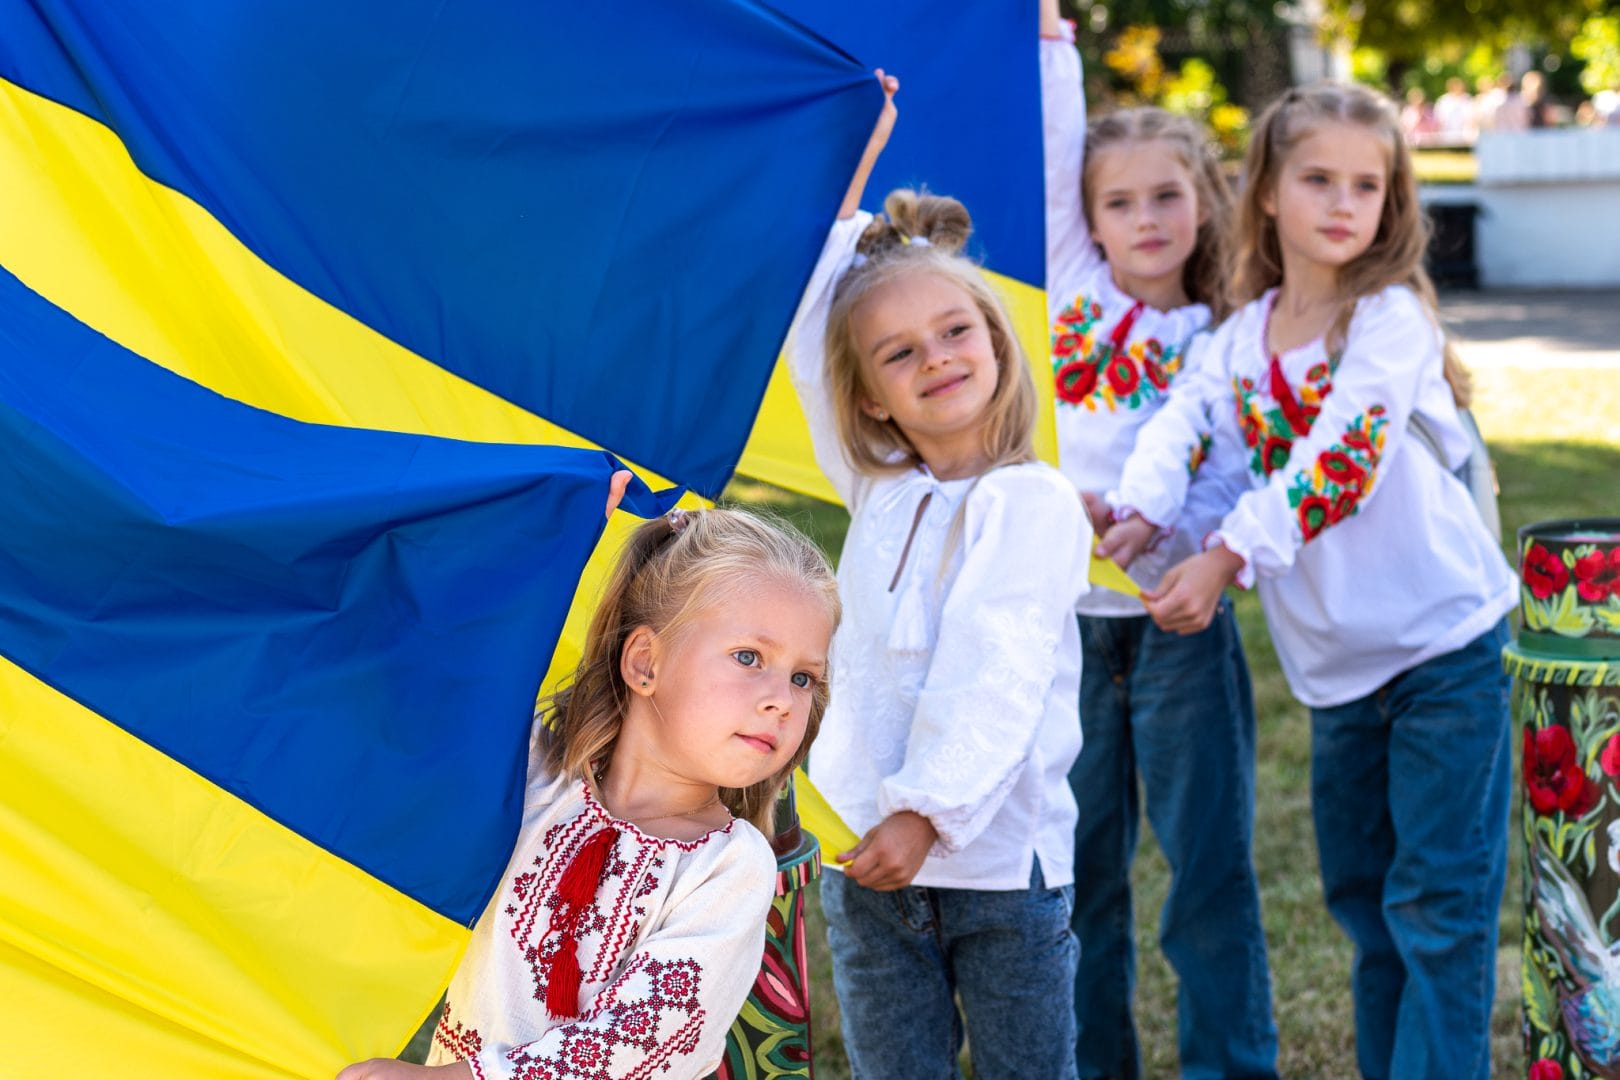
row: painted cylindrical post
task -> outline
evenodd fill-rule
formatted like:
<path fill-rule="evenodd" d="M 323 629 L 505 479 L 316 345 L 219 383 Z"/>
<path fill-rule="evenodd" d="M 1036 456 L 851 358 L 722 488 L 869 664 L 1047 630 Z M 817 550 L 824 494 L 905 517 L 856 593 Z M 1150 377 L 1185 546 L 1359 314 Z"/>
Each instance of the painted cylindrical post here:
<path fill-rule="evenodd" d="M 1513 713 L 1522 726 L 1524 905 L 1522 973 L 1526 1059 L 1530 1080 L 1573 1080 L 1585 1077 L 1620 1078 L 1620 518 L 1538 523 L 1520 530 L 1521 633 L 1504 651 L 1504 665 L 1513 678 Z"/>
<path fill-rule="evenodd" d="M 715 1076 L 720 1080 L 774 1080 L 781 1077 L 814 1078 L 811 1050 L 811 1020 L 804 907 L 807 886 L 821 874 L 820 846 L 815 836 L 801 831 L 791 784 L 777 808 L 774 846 L 777 856 L 776 894 L 768 915 L 763 959 L 750 996 L 729 1032 L 724 1056 Z"/>

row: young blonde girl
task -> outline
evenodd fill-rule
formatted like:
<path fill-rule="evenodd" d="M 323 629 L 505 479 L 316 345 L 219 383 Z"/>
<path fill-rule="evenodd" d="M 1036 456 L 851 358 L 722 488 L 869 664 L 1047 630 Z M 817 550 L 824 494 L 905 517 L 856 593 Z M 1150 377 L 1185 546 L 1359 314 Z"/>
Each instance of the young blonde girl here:
<path fill-rule="evenodd" d="M 1073 486 L 1032 455 L 1035 392 L 1008 318 L 978 270 L 962 253 L 971 220 L 957 201 L 903 190 L 889 194 L 882 217 L 856 212 L 861 184 L 885 132 L 880 128 L 814 274 L 790 339 L 789 363 L 814 436 L 817 459 L 853 516 L 838 571 L 847 612 L 831 656 L 838 691 L 810 766 L 811 777 L 862 839 L 850 852 L 835 852 L 822 886 L 844 1042 L 854 1075 L 892 1080 L 954 1075 L 965 1022 L 976 1077 L 1073 1077 L 1071 999 L 1076 946 L 1069 929 L 1074 805 L 1065 777 L 1081 742 L 1076 710 L 1079 650 L 1072 613 L 1090 536 Z"/>
<path fill-rule="evenodd" d="M 1258 890 L 1252 859 L 1256 727 L 1248 671 L 1235 617 L 1225 604 L 1203 632 L 1185 637 L 1157 629 L 1138 599 L 1096 589 L 1078 605 L 1083 656 L 1080 709 L 1085 747 L 1069 778 L 1079 805 L 1075 874 L 1079 886 L 1072 925 L 1082 946 L 1075 987 L 1079 1075 L 1135 1078 L 1142 1069 L 1131 1004 L 1135 964 L 1130 872 L 1137 846 L 1139 799 L 1171 867 L 1172 881 L 1160 918 L 1160 947 L 1178 975 L 1180 1067 L 1193 1077 L 1274 1077 L 1277 1047 Z M 1208 139 L 1194 122 L 1156 108 L 1127 109 L 1087 122 L 1078 55 L 1054 0 L 1042 0 L 1041 53 L 1046 166 L 1048 281 L 1060 465 L 1106 526 L 1110 512 L 1100 497 L 1115 488 L 1138 433 L 1198 363 L 1194 340 L 1225 310 L 1222 288 L 1231 195 Z M 1182 467 L 1195 474 L 1190 499 L 1176 515 L 1151 522 L 1140 519 L 1110 535 L 1115 553 L 1142 586 L 1152 589 L 1170 563 L 1193 552 L 1231 497 L 1193 456 Z"/>
<path fill-rule="evenodd" d="M 1466 376 L 1445 345 L 1422 260 L 1426 233 L 1393 103 L 1361 87 L 1320 86 L 1290 91 L 1259 118 L 1248 153 L 1234 286 L 1241 309 L 1215 333 L 1200 380 L 1145 428 L 1121 485 L 1120 500 L 1150 518 L 1173 513 L 1186 488 L 1180 461 L 1191 445 L 1214 435 L 1209 464 L 1242 481 L 1243 491 L 1201 553 L 1169 571 L 1147 608 L 1163 628 L 1186 633 L 1206 624 L 1227 583 L 1257 584 L 1284 674 L 1312 717 L 1312 801 L 1327 904 L 1357 947 L 1354 974 L 1358 1065 L 1366 1077 L 1487 1077 L 1498 905 L 1504 881 L 1509 768 L 1507 688 L 1498 657 L 1515 594 L 1513 575 L 1465 489 L 1412 430 L 1424 425 L 1454 461 L 1470 446 L 1457 409 L 1466 398 Z"/>
<path fill-rule="evenodd" d="M 758 971 L 776 863 L 765 835 L 776 796 L 815 737 L 827 700 L 827 649 L 841 612 L 831 569 L 807 539 L 739 511 L 676 512 L 638 528 L 626 547 L 589 629 L 584 655 L 570 685 L 550 699 L 537 722 L 521 831 L 502 885 L 483 914 L 453 981 L 426 1067 L 380 1060 L 349 1067 L 340 1080 L 385 1080 L 425 1073 L 467 1078 L 570 1076 L 698 1078 L 712 1072 Z"/>

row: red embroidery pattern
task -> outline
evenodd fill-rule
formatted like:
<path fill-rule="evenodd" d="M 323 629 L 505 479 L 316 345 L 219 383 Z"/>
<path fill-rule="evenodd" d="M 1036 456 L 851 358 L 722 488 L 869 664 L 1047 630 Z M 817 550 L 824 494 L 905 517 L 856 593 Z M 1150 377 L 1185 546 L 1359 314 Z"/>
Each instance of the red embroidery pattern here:
<path fill-rule="evenodd" d="M 482 1051 L 482 1038 L 476 1030 L 452 1019 L 453 1005 L 447 1004 L 434 1033 L 433 1040 L 458 1059 L 471 1059 Z"/>
<path fill-rule="evenodd" d="M 1294 508 L 1303 540 L 1308 542 L 1326 528 L 1356 513 L 1360 499 L 1371 491 L 1384 443 L 1387 423 L 1386 409 L 1381 405 L 1375 405 L 1352 421 L 1341 441 L 1320 452 L 1312 465 L 1295 473 L 1289 488 L 1290 505 Z"/>
<path fill-rule="evenodd" d="M 1296 400 L 1292 389 L 1285 384 L 1276 389 L 1289 391 L 1286 400 L 1272 397 L 1273 405 L 1268 409 L 1262 404 L 1261 393 L 1251 378 L 1234 378 L 1232 384 L 1236 417 L 1246 445 L 1254 451 L 1250 463 L 1251 471 L 1257 475 L 1268 476 L 1287 462 L 1294 442 L 1308 434 L 1325 398 L 1332 388 L 1333 363 L 1322 362 L 1312 366 L 1306 373 L 1305 382 L 1298 388 Z"/>
<path fill-rule="evenodd" d="M 527 1046 L 516 1048 L 507 1055 L 514 1068 L 514 1080 L 607 1080 L 618 1075 L 628 1080 L 643 1080 L 667 1072 L 677 1056 L 693 1054 L 699 1045 L 706 1015 L 698 999 L 702 978 L 701 966 L 693 959 L 661 961 L 642 955 L 633 960 L 624 973 L 599 997 L 588 1022 L 568 1026 L 556 1053 L 543 1058 L 533 1056 Z"/>
<path fill-rule="evenodd" d="M 1114 413 L 1120 406 L 1134 410 L 1160 397 L 1182 365 L 1178 349 L 1164 347 L 1155 337 L 1126 346 L 1126 340 L 1142 305 L 1138 304 L 1106 335 L 1100 334 L 1097 324 L 1103 314 L 1101 304 L 1082 295 L 1058 314 L 1050 334 L 1056 398 L 1061 405 L 1081 406 L 1094 411 L 1101 405 Z"/>

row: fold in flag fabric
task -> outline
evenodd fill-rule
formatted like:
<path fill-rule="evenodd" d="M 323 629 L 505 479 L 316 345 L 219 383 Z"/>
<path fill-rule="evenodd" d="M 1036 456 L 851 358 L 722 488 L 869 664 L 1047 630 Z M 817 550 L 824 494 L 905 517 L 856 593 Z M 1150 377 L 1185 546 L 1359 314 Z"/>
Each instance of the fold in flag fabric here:
<path fill-rule="evenodd" d="M 0 496 L 9 512 L 0 544 L 0 984 L 7 1076 L 326 1077 L 349 1060 L 396 1052 L 434 1002 L 503 866 L 515 831 L 532 703 L 558 634 L 588 615 L 589 585 L 613 552 L 598 540 L 612 450 L 653 486 L 718 495 L 742 449 L 793 308 L 881 100 L 869 73 L 821 33 L 754 3 L 389 3 L 230 5 L 184 0 L 128 5 L 0 0 Z M 638 484 L 626 506 L 648 516 L 669 502 Z"/>
<path fill-rule="evenodd" d="M 866 189 L 862 207 L 876 211 L 891 188 L 920 186 L 961 199 L 973 217 L 974 235 L 969 248 L 1005 301 L 1032 368 L 1042 404 L 1035 448 L 1043 459 L 1056 464 L 1056 436 L 1045 299 L 1044 188 L 1036 5 L 993 0 L 962 0 L 946 9 L 916 0 L 875 4 L 854 0 L 776 0 L 778 8 L 851 52 L 867 70 L 880 67 L 900 78 L 899 121 Z M 814 464 L 807 429 L 784 366 L 776 370 L 739 469 L 743 474 L 834 502 L 837 498 Z"/>

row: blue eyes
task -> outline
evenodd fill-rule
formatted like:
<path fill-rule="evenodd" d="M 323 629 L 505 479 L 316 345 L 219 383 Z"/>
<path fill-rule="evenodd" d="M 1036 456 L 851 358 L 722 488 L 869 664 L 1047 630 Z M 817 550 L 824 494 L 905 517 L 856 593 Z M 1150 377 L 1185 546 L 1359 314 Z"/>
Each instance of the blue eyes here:
<path fill-rule="evenodd" d="M 758 668 L 762 662 L 759 654 L 756 650 L 748 649 L 737 649 L 730 654 L 742 666 L 748 668 Z M 814 686 L 816 679 L 810 672 L 794 672 L 791 678 L 793 685 L 801 689 L 808 689 Z"/>

